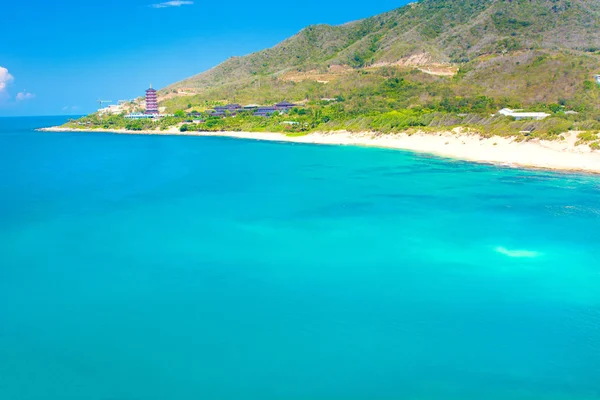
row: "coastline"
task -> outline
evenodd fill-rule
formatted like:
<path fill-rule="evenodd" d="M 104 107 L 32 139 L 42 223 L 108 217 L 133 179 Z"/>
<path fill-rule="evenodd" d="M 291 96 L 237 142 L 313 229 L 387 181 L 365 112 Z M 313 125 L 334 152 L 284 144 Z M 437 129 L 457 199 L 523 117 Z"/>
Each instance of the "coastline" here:
<path fill-rule="evenodd" d="M 98 132 L 122 134 L 163 135 L 188 136 L 227 137 L 255 140 L 328 145 L 346 145 L 385 148 L 411 151 L 474 162 L 502 165 L 512 167 L 542 169 L 600 174 L 600 151 L 593 151 L 586 145 L 576 146 L 578 132 L 570 132 L 562 135 L 565 140 L 548 141 L 535 139 L 525 142 L 518 142 L 516 138 L 495 136 L 488 139 L 476 134 L 462 132 L 460 128 L 436 133 L 392 134 L 379 134 L 371 132 L 353 133 L 344 131 L 328 133 L 312 133 L 301 136 L 288 136 L 282 133 L 250 132 L 179 132 L 178 128 L 161 131 L 138 131 L 95 129 L 77 129 L 58 127 L 40 128 L 40 130 L 50 132 Z"/>

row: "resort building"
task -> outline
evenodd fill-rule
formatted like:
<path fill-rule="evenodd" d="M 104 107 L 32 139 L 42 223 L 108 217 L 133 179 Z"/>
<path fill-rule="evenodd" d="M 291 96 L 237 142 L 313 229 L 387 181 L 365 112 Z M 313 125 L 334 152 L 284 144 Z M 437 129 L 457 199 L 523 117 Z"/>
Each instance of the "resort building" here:
<path fill-rule="evenodd" d="M 132 113 L 124 116 L 124 118 L 129 119 L 151 119 L 158 115 L 156 114 L 151 114 L 145 113 L 147 114 L 139 113 Z"/>
<path fill-rule="evenodd" d="M 227 104 L 229 105 L 222 106 L 218 106 L 214 107 L 214 110 L 217 111 L 229 111 L 231 112 L 242 109 L 242 106 L 238 104 Z"/>
<path fill-rule="evenodd" d="M 268 117 L 278 111 L 277 107 L 260 107 L 258 108 L 257 108 L 253 115 L 256 116 Z"/>
<path fill-rule="evenodd" d="M 237 111 L 241 111 L 243 109 L 241 105 L 237 104 L 227 104 L 229 105 L 222 106 L 218 106 L 214 107 L 214 110 L 209 114 L 212 116 L 219 116 L 223 117 L 225 116 L 232 115 L 230 116 L 236 115 Z"/>
<path fill-rule="evenodd" d="M 151 87 L 153 86 L 151 85 L 150 84 L 150 88 L 146 90 L 146 114 L 151 115 L 159 114 L 159 111 L 157 97 L 157 91 Z"/>
<path fill-rule="evenodd" d="M 223 106 L 216 106 L 213 111 L 210 112 L 209 115 L 219 117 L 235 116 L 238 112 L 245 111 L 253 111 L 253 116 L 258 116 L 267 117 L 277 112 L 285 113 L 298 105 L 291 103 L 284 101 L 285 102 L 278 103 L 273 106 L 260 106 L 256 104 L 251 104 L 244 106 L 237 104 L 230 104 Z"/>
<path fill-rule="evenodd" d="M 536 120 L 541 120 L 551 115 L 543 112 L 522 112 L 518 110 L 514 110 L 505 108 L 498 112 L 499 114 L 515 118 L 515 120 L 531 119 Z"/>

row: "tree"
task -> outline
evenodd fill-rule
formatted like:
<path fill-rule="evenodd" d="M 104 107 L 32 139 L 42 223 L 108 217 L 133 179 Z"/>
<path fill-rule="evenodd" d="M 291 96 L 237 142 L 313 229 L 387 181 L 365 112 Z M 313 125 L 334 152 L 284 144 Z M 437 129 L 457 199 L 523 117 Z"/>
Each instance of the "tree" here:
<path fill-rule="evenodd" d="M 174 115 L 179 118 L 183 118 L 187 115 L 186 114 L 183 110 L 178 110 L 174 112 Z"/>

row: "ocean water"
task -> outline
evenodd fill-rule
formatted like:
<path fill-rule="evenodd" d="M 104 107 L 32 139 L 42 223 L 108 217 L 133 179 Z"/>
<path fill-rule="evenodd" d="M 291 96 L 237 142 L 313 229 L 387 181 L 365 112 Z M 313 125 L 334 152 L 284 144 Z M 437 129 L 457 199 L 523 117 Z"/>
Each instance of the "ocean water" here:
<path fill-rule="evenodd" d="M 114 135 L 99 133 L 43 133 L 32 128 L 62 123 L 62 118 L 0 118 L 0 399 L 4 400 L 377 399 L 445 400 L 506 399 L 600 399 L 600 177 L 502 168 L 383 149 L 286 144 L 219 138 Z"/>

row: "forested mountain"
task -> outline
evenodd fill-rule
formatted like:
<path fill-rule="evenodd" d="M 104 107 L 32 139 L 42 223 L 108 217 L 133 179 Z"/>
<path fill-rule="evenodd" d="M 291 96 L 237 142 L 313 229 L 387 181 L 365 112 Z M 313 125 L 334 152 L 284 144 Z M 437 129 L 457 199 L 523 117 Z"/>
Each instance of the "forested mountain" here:
<path fill-rule="evenodd" d="M 542 70 L 546 85 L 553 81 L 560 86 L 559 91 L 567 90 L 564 97 L 574 94 L 571 85 L 579 86 L 598 65 L 597 51 L 600 47 L 600 0 L 423 0 L 377 16 L 339 26 L 320 25 L 310 26 L 274 47 L 243 57 L 234 57 L 205 72 L 167 87 L 163 93 L 183 88 L 198 92 L 225 86 L 259 85 L 259 79 L 276 78 L 282 81 L 318 80 L 326 82 L 343 77 L 353 70 L 370 69 L 396 65 L 417 67 L 432 72 L 452 72 L 451 67 L 463 69 L 462 78 L 467 82 L 484 85 L 490 90 L 482 90 L 491 95 L 512 95 L 500 86 L 517 75 L 525 75 L 533 79 L 528 86 L 536 85 L 538 73 Z M 553 89 L 545 88 L 542 94 L 526 96 L 525 101 L 558 100 L 559 93 L 551 93 Z M 517 77 L 516 87 L 523 83 L 522 77 Z M 576 69 L 565 73 L 564 69 Z"/>

